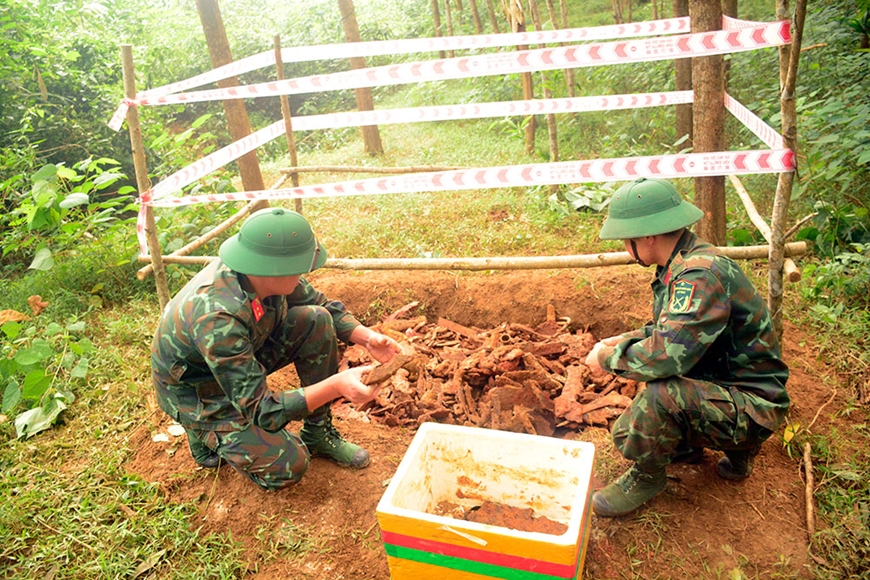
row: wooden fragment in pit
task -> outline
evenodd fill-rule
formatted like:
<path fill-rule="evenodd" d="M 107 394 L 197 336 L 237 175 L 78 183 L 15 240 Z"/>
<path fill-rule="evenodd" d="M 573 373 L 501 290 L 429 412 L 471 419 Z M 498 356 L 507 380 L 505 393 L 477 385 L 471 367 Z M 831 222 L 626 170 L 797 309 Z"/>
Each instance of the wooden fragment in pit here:
<path fill-rule="evenodd" d="M 414 360 L 414 356 L 403 354 L 396 354 L 389 362 L 375 367 L 369 372 L 362 377 L 364 385 L 372 385 L 381 383 L 391 378 L 398 370 L 407 366 Z"/>

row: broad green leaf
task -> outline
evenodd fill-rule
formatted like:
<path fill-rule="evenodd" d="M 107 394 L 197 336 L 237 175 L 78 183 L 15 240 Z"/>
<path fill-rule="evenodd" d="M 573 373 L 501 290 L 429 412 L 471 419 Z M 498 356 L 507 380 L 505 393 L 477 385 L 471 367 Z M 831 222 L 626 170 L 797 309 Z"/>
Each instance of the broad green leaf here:
<path fill-rule="evenodd" d="M 31 178 L 34 183 L 38 181 L 45 181 L 54 178 L 57 174 L 58 170 L 57 166 L 52 164 L 48 164 L 40 168 Z"/>
<path fill-rule="evenodd" d="M 52 336 L 63 332 L 63 327 L 55 322 L 50 322 L 47 326 L 44 332 L 48 336 Z"/>
<path fill-rule="evenodd" d="M 19 385 L 14 379 L 10 378 L 7 383 L 4 392 L 2 402 L 2 407 L 0 407 L 0 412 L 7 413 L 14 409 L 17 406 L 21 399 L 21 390 Z"/>
<path fill-rule="evenodd" d="M 40 248 L 36 253 L 33 261 L 28 268 L 29 269 L 44 271 L 50 270 L 53 266 L 53 260 L 51 252 L 48 248 Z"/>
<path fill-rule="evenodd" d="M 16 362 L 21 365 L 31 365 L 39 362 L 49 357 L 53 354 L 53 350 L 47 341 L 43 339 L 34 339 L 29 348 L 20 349 L 13 357 Z"/>
<path fill-rule="evenodd" d="M 83 321 L 77 321 L 67 325 L 66 330 L 70 332 L 83 332 L 86 327 L 86 323 Z"/>
<path fill-rule="evenodd" d="M 78 175 L 76 171 L 70 168 L 66 167 L 62 165 L 57 165 L 57 175 L 62 178 L 71 180 L 77 177 Z"/>
<path fill-rule="evenodd" d="M 93 352 L 94 348 L 93 344 L 88 338 L 84 338 L 76 342 L 69 344 L 69 348 L 77 355 L 81 355 Z"/>
<path fill-rule="evenodd" d="M 22 326 L 19 322 L 11 321 L 4 324 L 0 328 L 9 340 L 14 340 L 19 334 Z"/>
<path fill-rule="evenodd" d="M 45 375 L 43 369 L 37 369 L 28 373 L 21 387 L 21 397 L 25 400 L 39 400 L 47 392 L 51 385 L 51 377 Z"/>
<path fill-rule="evenodd" d="M 88 359 L 85 357 L 81 357 L 78 361 L 74 367 L 71 372 L 71 377 L 76 378 L 85 378 L 87 374 L 88 368 Z"/>
<path fill-rule="evenodd" d="M 51 427 L 54 423 L 61 412 L 67 408 L 65 403 L 62 397 L 52 397 L 44 407 L 37 407 L 19 415 L 15 420 L 16 433 L 18 439 L 25 439 Z"/>
<path fill-rule="evenodd" d="M 60 202 L 59 207 L 66 209 L 81 205 L 85 205 L 89 203 L 89 196 L 84 193 L 73 193 L 68 195 L 64 200 Z"/>

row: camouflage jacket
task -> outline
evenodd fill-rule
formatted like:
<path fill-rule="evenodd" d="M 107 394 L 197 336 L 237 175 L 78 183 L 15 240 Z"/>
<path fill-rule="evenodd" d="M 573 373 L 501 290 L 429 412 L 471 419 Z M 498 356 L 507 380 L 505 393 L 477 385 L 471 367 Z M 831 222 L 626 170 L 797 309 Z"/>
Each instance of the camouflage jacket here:
<path fill-rule="evenodd" d="M 297 305 L 321 305 L 332 314 L 338 338 L 346 342 L 359 322 L 349 314 L 341 302 L 331 301 L 302 278 L 292 294 L 285 296 L 272 296 L 262 301 L 263 313 L 257 322 L 251 308 L 256 295 L 242 287 L 239 275 L 218 260 L 203 269 L 167 304 L 155 333 L 152 345 L 152 377 L 159 407 L 185 427 L 218 431 L 237 430 L 252 424 L 273 432 L 283 428 L 289 421 L 301 419 L 309 413 L 301 389 L 281 392 L 269 391 L 266 382 L 267 370 L 257 361 L 257 354 L 273 330 L 284 321 L 289 307 Z"/>
<path fill-rule="evenodd" d="M 766 303 L 735 262 L 719 253 L 716 248 L 686 230 L 680 238 L 667 265 L 658 267 L 652 287 L 654 297 L 652 322 L 640 329 L 623 335 L 624 340 L 615 346 L 602 348 L 598 356 L 600 365 L 609 372 L 640 381 L 650 381 L 678 375 L 738 389 L 746 400 L 747 411 L 757 424 L 773 429 L 777 427 L 790 403 L 785 387 L 789 369 L 781 358 L 781 350 Z"/>

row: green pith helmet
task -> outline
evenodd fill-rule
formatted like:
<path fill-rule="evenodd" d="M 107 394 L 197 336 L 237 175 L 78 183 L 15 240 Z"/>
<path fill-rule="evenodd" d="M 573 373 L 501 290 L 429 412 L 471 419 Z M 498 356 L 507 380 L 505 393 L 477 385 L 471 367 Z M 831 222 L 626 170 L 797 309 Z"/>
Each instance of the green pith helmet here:
<path fill-rule="evenodd" d="M 257 276 L 290 276 L 304 274 L 322 266 L 327 258 L 326 250 L 317 241 L 308 221 L 298 213 L 280 208 L 267 208 L 256 212 L 247 219 L 237 234 L 228 239 L 220 246 L 219 255 L 222 261 L 233 270 L 242 274 Z"/>
<path fill-rule="evenodd" d="M 598 236 L 602 239 L 626 239 L 657 235 L 678 230 L 698 222 L 704 215 L 702 211 L 694 205 L 684 200 L 672 184 L 664 180 L 651 178 L 640 178 L 622 186 L 614 193 L 610 203 L 608 216 Z"/>

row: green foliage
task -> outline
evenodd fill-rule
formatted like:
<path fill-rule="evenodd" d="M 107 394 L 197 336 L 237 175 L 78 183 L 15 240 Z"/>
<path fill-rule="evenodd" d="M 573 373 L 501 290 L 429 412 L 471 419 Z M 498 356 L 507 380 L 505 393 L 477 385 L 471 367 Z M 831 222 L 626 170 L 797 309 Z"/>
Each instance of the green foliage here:
<path fill-rule="evenodd" d="M 88 373 L 88 356 L 93 350 L 93 345 L 83 334 L 85 322 L 74 320 L 64 326 L 53 322 L 41 326 L 14 321 L 7 322 L 0 329 L 3 335 L 3 341 L 0 345 L 0 383 L 3 387 L 2 406 L 0 410 L 3 414 L 17 413 L 14 423 L 18 439 L 28 438 L 50 427 L 58 420 L 59 416 L 75 399 L 72 389 L 75 384 L 82 384 Z"/>
<path fill-rule="evenodd" d="M 92 159 L 88 158 L 69 168 L 62 164 L 46 164 L 30 177 L 30 191 L 22 190 L 23 183 L 19 181 L 11 199 L 16 204 L 13 210 L 0 216 L 0 237 L 3 247 L 2 259 L 23 262 L 22 258 L 29 254 L 33 256 L 29 269 L 48 270 L 53 266 L 54 257 L 75 248 L 86 238 L 93 239 L 112 227 L 128 227 L 136 218 L 124 216 L 136 209 L 131 195 L 132 187 L 124 186 L 114 191 L 109 191 L 125 176 L 117 171 L 118 162 L 109 158 Z"/>

